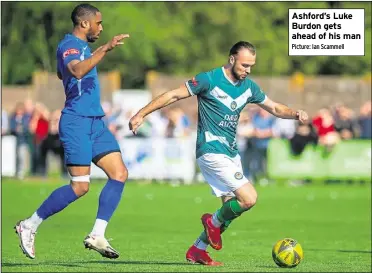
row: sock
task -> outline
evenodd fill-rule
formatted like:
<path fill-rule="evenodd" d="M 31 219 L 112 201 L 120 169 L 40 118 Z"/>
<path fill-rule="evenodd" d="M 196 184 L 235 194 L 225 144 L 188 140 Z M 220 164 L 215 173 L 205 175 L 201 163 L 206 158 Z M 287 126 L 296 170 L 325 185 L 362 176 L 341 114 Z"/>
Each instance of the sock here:
<path fill-rule="evenodd" d="M 206 231 L 203 231 L 198 238 L 199 239 L 204 243 L 208 245 L 209 244 L 206 233 L 204 232 Z"/>
<path fill-rule="evenodd" d="M 220 229 L 221 235 L 225 230 L 226 232 L 226 230 L 229 226 L 231 224 L 232 220 L 228 220 L 230 221 L 226 221 L 221 225 Z"/>
<path fill-rule="evenodd" d="M 71 185 L 65 185 L 53 191 L 50 195 L 42 204 L 34 214 L 27 222 L 33 225 L 37 228 L 40 223 L 44 220 L 56 213 L 62 210 L 77 199 L 78 197 L 73 190 Z"/>
<path fill-rule="evenodd" d="M 198 248 L 198 249 L 205 250 L 206 250 L 209 244 L 207 241 L 206 236 L 204 230 L 199 237 L 197 239 L 194 244 L 194 246 Z"/>
<path fill-rule="evenodd" d="M 195 247 L 202 250 L 206 250 L 209 244 L 205 231 L 203 231 L 197 239 L 194 244 Z M 231 223 L 233 221 L 227 221 L 223 223 L 222 224 L 220 227 L 221 231 L 221 235 L 226 230 Z"/>
<path fill-rule="evenodd" d="M 212 224 L 217 227 L 221 227 L 220 228 L 221 235 L 228 228 L 232 221 L 233 220 L 240 216 L 245 210 L 241 208 L 236 198 L 232 198 L 223 204 L 223 206 L 213 214 L 212 220 Z M 206 233 L 203 231 L 194 244 L 197 248 L 204 250 L 206 250 L 207 246 L 209 245 Z"/>
<path fill-rule="evenodd" d="M 104 220 L 100 219 L 96 219 L 94 226 L 91 233 L 90 233 L 91 235 L 102 236 L 104 237 L 105 232 L 108 222 Z"/>
<path fill-rule="evenodd" d="M 36 213 L 38 212 L 34 212 L 32 216 L 31 217 L 26 219 L 24 222 L 27 227 L 29 227 L 34 230 L 37 230 L 38 226 L 42 223 L 43 219 Z"/>
<path fill-rule="evenodd" d="M 99 205 L 97 215 L 96 219 L 100 219 L 109 222 L 109 221 L 117 207 L 121 199 L 121 198 L 125 183 L 111 179 L 110 178 L 102 190 L 99 199 Z"/>
<path fill-rule="evenodd" d="M 225 202 L 221 208 L 221 209 L 216 212 L 216 217 L 218 217 L 219 221 L 222 222 L 230 221 L 236 218 L 242 214 L 245 210 L 241 208 L 236 197 L 235 197 L 233 198 L 232 198 L 226 202 Z"/>
<path fill-rule="evenodd" d="M 212 217 L 212 222 L 213 226 L 218 227 L 220 227 L 221 226 L 223 222 L 218 219 L 219 210 L 215 212 Z"/>

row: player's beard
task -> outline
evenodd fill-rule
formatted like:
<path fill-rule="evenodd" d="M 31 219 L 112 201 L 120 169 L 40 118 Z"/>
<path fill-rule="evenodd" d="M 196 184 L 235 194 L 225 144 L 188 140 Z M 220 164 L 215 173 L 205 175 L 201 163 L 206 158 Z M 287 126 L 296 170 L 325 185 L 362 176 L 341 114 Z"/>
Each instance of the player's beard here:
<path fill-rule="evenodd" d="M 98 37 L 94 35 L 94 34 L 91 29 L 90 29 L 87 35 L 86 36 L 88 42 L 93 43 L 98 39 Z"/>
<path fill-rule="evenodd" d="M 241 80 L 239 75 L 236 71 L 236 64 L 234 63 L 231 70 L 232 72 L 232 74 L 234 78 L 236 81 L 240 81 Z"/>

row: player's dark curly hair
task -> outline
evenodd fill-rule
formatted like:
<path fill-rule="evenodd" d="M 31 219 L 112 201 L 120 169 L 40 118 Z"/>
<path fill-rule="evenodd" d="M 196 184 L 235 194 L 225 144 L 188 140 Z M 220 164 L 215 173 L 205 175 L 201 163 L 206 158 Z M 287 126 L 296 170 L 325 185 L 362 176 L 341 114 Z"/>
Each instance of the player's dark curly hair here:
<path fill-rule="evenodd" d="M 231 50 L 230 48 L 229 56 L 234 55 L 236 55 L 242 48 L 246 48 L 247 49 L 254 55 L 256 54 L 256 50 L 255 46 L 248 42 L 244 41 L 240 41 L 238 42 L 232 46 Z"/>
<path fill-rule="evenodd" d="M 98 12 L 99 12 L 98 8 L 95 7 L 89 4 L 79 4 L 79 5 L 75 7 L 71 14 L 71 19 L 73 23 L 74 26 L 78 25 L 83 17 L 89 16 L 90 15 L 94 15 Z"/>

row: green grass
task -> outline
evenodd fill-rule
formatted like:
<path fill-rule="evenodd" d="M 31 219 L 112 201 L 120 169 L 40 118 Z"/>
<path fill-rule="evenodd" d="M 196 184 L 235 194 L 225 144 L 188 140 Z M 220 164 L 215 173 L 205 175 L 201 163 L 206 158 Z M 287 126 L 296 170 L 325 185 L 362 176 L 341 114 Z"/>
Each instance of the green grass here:
<path fill-rule="evenodd" d="M 97 199 L 103 184 L 93 182 L 89 194 L 71 205 L 63 211 L 44 222 L 40 227 L 36 239 L 36 260 L 29 260 L 24 256 L 18 246 L 18 239 L 13 229 L 15 222 L 30 215 L 49 194 L 52 190 L 64 182 L 58 181 L 53 183 L 27 182 L 5 179 L 2 183 L 2 272 L 60 271 L 87 272 L 210 272 L 214 271 L 231 272 L 235 271 L 244 272 L 371 272 L 371 184 L 359 185 L 308 185 L 300 187 L 292 187 L 272 185 L 257 188 L 259 196 L 257 205 L 234 222 L 223 236 L 224 246 L 221 251 L 210 250 L 212 257 L 226 264 L 221 268 L 206 267 L 188 264 L 185 260 L 185 252 L 202 230 L 200 215 L 205 212 L 214 212 L 220 205 L 219 200 L 211 195 L 209 187 L 204 184 L 174 187 L 167 184 L 148 184 L 129 182 L 126 187 L 123 198 L 107 229 L 106 237 L 115 239 L 110 243 L 122 254 L 117 260 L 108 260 L 103 258 L 96 252 L 85 250 L 82 241 L 93 225 L 97 208 Z M 271 259 L 271 248 L 276 241 L 285 237 L 291 237 L 297 240 L 303 247 L 305 258 L 298 267 L 291 269 L 278 268 Z"/>

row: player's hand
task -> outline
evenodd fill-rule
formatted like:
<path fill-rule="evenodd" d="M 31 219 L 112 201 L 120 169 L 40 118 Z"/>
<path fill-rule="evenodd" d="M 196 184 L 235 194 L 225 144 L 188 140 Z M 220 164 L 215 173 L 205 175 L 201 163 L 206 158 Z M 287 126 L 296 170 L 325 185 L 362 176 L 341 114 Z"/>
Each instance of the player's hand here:
<path fill-rule="evenodd" d="M 308 121 L 308 115 L 305 111 L 301 110 L 299 110 L 295 113 L 297 114 L 297 118 L 300 122 L 304 124 L 305 123 Z"/>
<path fill-rule="evenodd" d="M 119 34 L 121 35 L 114 36 L 111 41 L 110 41 L 104 46 L 106 50 L 106 51 L 110 51 L 117 46 L 120 45 L 124 44 L 124 42 L 123 40 L 130 37 L 129 34 Z"/>
<path fill-rule="evenodd" d="M 130 119 L 129 124 L 129 128 L 133 133 L 135 136 L 137 132 L 137 130 L 139 127 L 143 122 L 143 117 L 137 114 L 135 115 Z"/>

